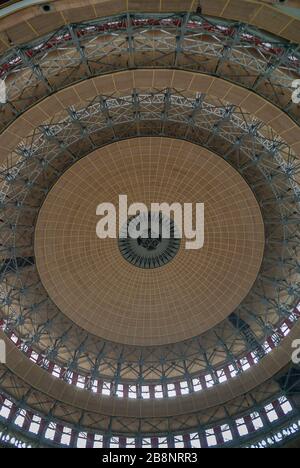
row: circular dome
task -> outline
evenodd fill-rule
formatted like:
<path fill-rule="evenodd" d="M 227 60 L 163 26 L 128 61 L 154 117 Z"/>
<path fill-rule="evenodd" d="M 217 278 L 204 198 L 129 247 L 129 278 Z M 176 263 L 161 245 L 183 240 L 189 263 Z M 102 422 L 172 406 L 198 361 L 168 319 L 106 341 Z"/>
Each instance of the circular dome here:
<path fill-rule="evenodd" d="M 83 9 L 77 2 L 50 0 L 51 12 L 16 1 L 8 10 L 0 8 L 2 39 L 0 74 L 7 101 L 1 103 L 0 170 L 1 252 L 0 266 L 0 341 L 7 345 L 7 365 L 0 366 L 0 446 L 87 447 L 89 448 L 278 447 L 299 433 L 299 368 L 291 363 L 292 342 L 299 337 L 299 173 L 300 127 L 300 103 L 293 102 L 295 80 L 300 76 L 300 21 L 294 14 L 268 2 L 236 1 L 225 2 L 191 1 L 127 2 L 125 6 L 119 0 L 87 0 Z M 35 256 L 35 230 L 40 211 L 73 167 L 97 150 L 105 159 L 109 148 L 115 153 L 118 141 L 123 155 L 138 142 L 171 138 L 161 153 L 156 172 L 170 190 L 170 179 L 177 179 L 176 197 L 160 201 L 186 201 L 184 187 L 190 179 L 188 202 L 205 202 L 198 182 L 206 184 L 212 203 L 213 195 L 224 197 L 219 201 L 222 209 L 230 192 L 236 203 L 232 223 L 240 224 L 238 230 L 245 244 L 228 228 L 229 241 L 222 244 L 212 215 L 210 221 L 215 243 L 206 256 L 208 230 L 201 251 L 186 251 L 184 238 L 158 268 L 156 260 L 166 244 L 145 236 L 131 246 L 130 252 L 120 249 L 120 239 L 99 249 L 88 267 L 86 261 L 92 245 L 76 213 L 79 206 L 70 204 L 78 230 L 71 228 L 71 215 L 59 219 L 62 201 L 60 198 L 40 239 L 52 235 L 54 257 L 46 256 L 54 269 L 43 272 L 42 281 L 37 267 L 43 260 Z M 240 265 L 236 254 L 247 244 L 242 230 L 246 205 L 240 219 L 237 188 L 241 180 L 245 186 L 245 195 L 239 205 L 247 204 L 246 190 L 254 198 L 255 212 L 261 212 L 263 260 L 252 286 L 246 269 L 252 266 L 245 260 L 251 250 L 241 253 Z M 205 181 L 187 151 L 187 142 L 216 165 Z M 61 253 L 55 284 L 69 303 L 61 310 L 43 285 L 54 278 L 55 263 Z M 111 187 L 116 188 L 112 175 L 127 172 L 126 156 L 104 173 L 111 186 L 106 185 L 107 198 L 111 198 Z M 177 145 L 182 147 L 178 158 L 187 175 L 178 173 L 178 164 L 170 164 L 164 173 L 164 163 Z M 62 249 L 63 235 L 58 242 L 55 221 L 65 227 L 71 243 Z M 147 278 L 169 276 L 170 289 L 165 299 L 163 283 L 150 283 Z M 77 191 L 67 184 L 76 195 L 87 185 L 84 173 L 76 177 Z M 100 289 L 99 273 L 102 267 L 112 273 Z M 89 315 L 89 331 L 79 324 L 79 314 Z M 136 294 L 138 307 L 129 309 L 128 296 Z M 146 166 L 137 185 L 147 187 Z M 129 202 L 148 201 L 135 191 Z M 235 281 L 228 254 L 240 275 Z M 113 296 L 108 305 L 102 299 L 117 294 L 125 308 Z M 99 219 L 93 208 L 93 232 Z M 95 204 L 87 189 L 83 198 Z M 159 335 L 155 321 L 160 306 Z M 132 178 L 138 165 L 129 166 Z M 215 308 L 205 311 L 205 300 Z M 170 335 L 174 321 L 177 335 Z M 150 302 L 156 315 L 149 315 Z M 238 244 L 233 253 L 232 237 Z M 246 227 L 250 234 L 255 222 Z M 82 213 L 82 224 L 89 214 Z"/>
<path fill-rule="evenodd" d="M 73 321 L 87 331 L 107 340 L 134 345 L 161 345 L 185 340 L 208 330 L 229 316 L 247 295 L 253 284 L 260 268 L 264 249 L 264 227 L 260 210 L 253 193 L 239 174 L 221 158 L 193 144 L 166 138 L 139 138 L 113 144 L 96 151 L 71 167 L 58 181 L 48 195 L 39 214 L 35 235 L 36 264 L 43 284 L 54 303 Z M 100 203 L 111 203 L 118 208 L 120 194 L 128 195 L 128 203 L 141 202 L 150 207 L 152 203 L 205 203 L 205 240 L 203 249 L 189 250 L 185 249 L 186 239 L 182 239 L 180 250 L 174 259 L 163 267 L 153 270 L 137 269 L 121 256 L 117 239 L 99 239 L 96 234 L 97 217 L 96 210 Z"/>

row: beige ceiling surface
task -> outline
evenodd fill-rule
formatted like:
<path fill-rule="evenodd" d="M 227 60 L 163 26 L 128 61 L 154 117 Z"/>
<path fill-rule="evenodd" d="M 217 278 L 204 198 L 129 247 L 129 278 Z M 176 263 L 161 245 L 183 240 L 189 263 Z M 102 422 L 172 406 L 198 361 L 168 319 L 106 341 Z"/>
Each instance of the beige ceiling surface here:
<path fill-rule="evenodd" d="M 222 159 L 213 154 L 190 143 L 164 138 L 140 138 L 113 144 L 96 151 L 71 167 L 58 181 L 48 196 L 40 212 L 35 233 L 35 250 L 37 266 L 42 282 L 53 301 L 70 319 L 89 332 L 108 340 L 131 345 L 159 345 L 181 341 L 203 333 L 227 317 L 240 303 L 251 289 L 260 268 L 264 249 L 264 228 L 260 210 L 252 192 L 238 173 Z M 116 239 L 99 240 L 96 234 L 96 207 L 103 202 L 113 202 L 117 207 L 119 194 L 128 194 L 128 203 L 142 202 L 149 206 L 153 202 L 205 203 L 205 244 L 202 250 L 185 250 L 184 238 L 178 255 L 168 264 L 155 270 L 142 270 L 130 264 L 121 257 Z"/>

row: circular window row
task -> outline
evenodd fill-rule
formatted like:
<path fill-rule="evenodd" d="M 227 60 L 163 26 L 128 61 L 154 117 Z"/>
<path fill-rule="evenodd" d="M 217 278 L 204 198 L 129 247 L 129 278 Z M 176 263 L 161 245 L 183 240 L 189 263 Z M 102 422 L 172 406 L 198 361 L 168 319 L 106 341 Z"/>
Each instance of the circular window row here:
<path fill-rule="evenodd" d="M 265 341 L 263 345 L 264 355 L 259 356 L 254 352 L 249 353 L 235 362 L 217 370 L 213 373 L 208 373 L 191 378 L 187 380 L 172 382 L 163 382 L 158 385 L 116 384 L 108 381 L 93 379 L 89 376 L 75 372 L 67 371 L 62 367 L 55 363 L 48 360 L 41 354 L 37 354 L 34 350 L 23 344 L 21 339 L 14 333 L 8 334 L 9 338 L 19 349 L 25 353 L 30 360 L 41 367 L 52 375 L 53 377 L 58 378 L 80 389 L 84 389 L 92 392 L 96 394 L 112 397 L 135 399 L 157 399 L 177 397 L 205 390 L 234 378 L 258 363 L 261 359 L 279 345 L 284 338 L 288 335 L 300 316 L 300 303 L 294 310 L 282 323 Z M 0 328 L 6 332 L 7 323 L 4 319 L 0 324 Z"/>
<path fill-rule="evenodd" d="M 0 421 L 10 422 L 10 429 L 25 432 L 33 439 L 43 440 L 44 445 L 61 445 L 66 447 L 87 448 L 208 448 L 230 444 L 238 440 L 241 445 L 249 440 L 267 429 L 270 434 L 275 426 L 281 425 L 285 418 L 289 418 L 285 427 L 275 431 L 273 436 L 256 441 L 253 447 L 265 447 L 279 443 L 299 431 L 300 427 L 300 422 L 297 418 L 292 422 L 295 410 L 290 402 L 284 395 L 257 410 L 235 420 L 231 420 L 229 424 L 224 424 L 190 433 L 164 436 L 160 437 L 142 437 L 136 438 L 132 437 L 112 436 L 94 433 L 82 432 L 59 423 L 45 420 L 41 416 L 29 411 L 18 408 L 10 399 L 4 396 L 0 396 Z M 17 437 L 0 431 L 0 441 L 23 448 L 24 442 Z M 30 447 L 29 443 L 25 446 Z"/>

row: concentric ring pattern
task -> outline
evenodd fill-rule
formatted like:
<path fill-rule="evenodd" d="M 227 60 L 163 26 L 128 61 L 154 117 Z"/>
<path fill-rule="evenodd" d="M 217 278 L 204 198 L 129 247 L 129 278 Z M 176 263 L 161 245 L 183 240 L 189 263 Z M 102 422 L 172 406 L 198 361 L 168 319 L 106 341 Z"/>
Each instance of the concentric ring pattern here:
<path fill-rule="evenodd" d="M 6 365 L 0 365 L 0 431 L 3 445 L 93 447 L 161 447 L 260 446 L 280 445 L 299 431 L 299 369 L 290 363 L 292 342 L 299 337 L 299 154 L 300 148 L 299 105 L 292 101 L 293 81 L 300 77 L 299 20 L 264 2 L 201 2 L 201 12 L 197 2 L 123 2 L 90 0 L 85 7 L 62 0 L 49 2 L 49 9 L 29 5 L 25 11 L 18 11 L 18 1 L 9 16 L 0 17 L 1 56 L 0 73 L 6 85 L 7 100 L 0 108 L 0 195 L 1 225 L 0 308 L 1 337 L 5 340 L 8 353 Z M 96 235 L 96 207 L 101 202 L 117 203 L 119 194 L 128 194 L 128 202 L 205 203 L 205 242 L 203 250 L 185 250 L 185 237 L 174 259 L 159 268 L 149 269 L 136 268 L 122 257 L 117 239 L 100 240 Z"/>

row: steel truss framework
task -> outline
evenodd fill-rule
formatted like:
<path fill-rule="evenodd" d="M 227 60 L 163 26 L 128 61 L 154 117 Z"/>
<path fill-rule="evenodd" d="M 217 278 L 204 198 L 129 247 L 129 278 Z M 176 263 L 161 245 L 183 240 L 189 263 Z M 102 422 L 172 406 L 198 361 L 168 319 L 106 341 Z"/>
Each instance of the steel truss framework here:
<path fill-rule="evenodd" d="M 2 189 L 2 224 L 0 230 L 3 257 L 5 261 L 1 271 L 1 292 L 2 314 L 6 322 L 6 333 L 13 332 L 22 339 L 22 346 L 25 352 L 31 348 L 43 355 L 40 365 L 47 367 L 51 361 L 60 363 L 64 370 L 63 378 L 69 382 L 71 373 L 79 371 L 90 378 L 85 382 L 88 388 L 93 378 L 112 382 L 115 389 L 119 383 L 137 383 L 141 386 L 150 383 L 165 383 L 177 380 L 186 380 L 192 392 L 191 379 L 200 373 L 209 372 L 217 383 L 216 371 L 220 365 L 231 364 L 239 373 L 238 358 L 253 351 L 257 360 L 264 356 L 263 344 L 281 322 L 290 317 L 299 300 L 299 215 L 298 160 L 286 143 L 276 136 L 272 130 L 237 107 L 228 105 L 203 94 L 190 98 L 172 88 L 141 94 L 135 91 L 129 97 L 99 96 L 82 109 L 69 108 L 69 118 L 62 120 L 59 113 L 52 121 L 35 129 L 9 157 L 10 167 L 0 173 Z M 49 299 L 41 283 L 34 265 L 33 232 L 38 210 L 51 187 L 64 171 L 82 157 L 97 148 L 122 139 L 149 135 L 182 138 L 207 148 L 218 154 L 235 167 L 250 185 L 260 204 L 266 228 L 266 248 L 262 269 L 251 293 L 230 318 L 203 336 L 176 345 L 154 348 L 133 348 L 102 341 L 85 333 L 65 318 Z"/>
<path fill-rule="evenodd" d="M 217 370 L 228 363 L 240 374 L 239 358 L 252 353 L 257 363 L 265 354 L 264 343 L 267 337 L 275 334 L 278 344 L 282 337 L 276 330 L 284 320 L 296 321 L 299 315 L 295 308 L 299 300 L 299 160 L 284 141 L 268 127 L 239 108 L 202 94 L 196 96 L 173 89 L 162 89 L 149 93 L 133 89 L 131 95 L 100 95 L 84 108 L 70 107 L 68 120 L 58 112 L 51 121 L 37 128 L 10 154 L 0 171 L 1 209 L 0 239 L 2 264 L 0 268 L 1 322 L 9 336 L 13 333 L 19 337 L 17 345 L 26 353 L 33 350 L 40 355 L 38 364 L 47 369 L 56 362 L 62 367 L 61 377 L 68 382 L 73 371 L 86 376 L 85 388 L 90 390 L 92 379 L 111 381 L 114 395 L 119 383 L 136 384 L 140 399 L 142 385 L 161 383 L 166 397 L 166 383 L 185 380 L 193 392 L 192 378 L 209 371 L 215 383 L 219 383 Z M 47 296 L 36 271 L 33 247 L 33 234 L 38 210 L 52 186 L 64 171 L 78 160 L 96 149 L 120 140 L 141 136 L 163 136 L 183 139 L 207 148 L 226 160 L 243 176 L 257 197 L 264 217 L 267 238 L 264 261 L 258 278 L 249 296 L 229 318 L 205 335 L 175 345 L 156 348 L 123 347 L 117 344 L 99 340 L 75 326 L 62 315 Z M 6 82 L 8 101 L 1 106 L 0 129 L 4 129 L 27 109 L 43 98 L 71 84 L 94 76 L 141 68 L 180 69 L 221 77 L 250 89 L 269 100 L 299 122 L 299 106 L 291 102 L 292 83 L 300 74 L 299 46 L 265 34 L 248 25 L 183 13 L 179 14 L 127 14 L 66 26 L 33 43 L 13 48 L 0 59 L 0 76 Z M 77 435 L 81 431 L 104 434 L 106 442 L 112 436 L 135 437 L 139 442 L 143 436 L 165 436 L 170 446 L 174 443 L 174 434 L 203 433 L 206 429 L 218 424 L 227 424 L 232 430 L 237 444 L 242 445 L 234 424 L 234 418 L 261 410 L 262 406 L 282 395 L 293 398 L 299 394 L 299 388 L 293 390 L 289 377 L 280 381 L 275 378 L 255 390 L 223 406 L 179 417 L 140 419 L 103 416 L 68 406 L 36 391 L 0 365 L 0 385 L 4 394 L 13 399 L 16 411 L 37 412 L 44 421 L 43 428 L 34 442 L 37 446 L 48 445 L 44 438 L 46 426 L 51 422 L 69 425 Z M 269 436 L 274 430 L 266 419 L 263 432 L 242 441 L 246 444 L 266 432 Z M 299 403 L 295 400 L 293 415 L 289 416 L 293 421 L 299 419 Z M 9 420 L 3 430 L 10 434 L 17 430 Z"/>
<path fill-rule="evenodd" d="M 207 430 L 216 427 L 227 426 L 232 432 L 234 439 L 230 445 L 247 445 L 261 439 L 266 433 L 269 437 L 290 422 L 299 420 L 300 414 L 297 398 L 299 392 L 294 383 L 288 377 L 291 372 L 295 373 L 295 369 L 291 368 L 285 371 L 283 386 L 274 380 L 267 382 L 253 391 L 229 402 L 225 405 L 196 412 L 187 415 L 164 418 L 133 418 L 113 416 L 105 416 L 72 407 L 54 400 L 30 387 L 16 376 L 2 366 L 0 370 L 0 381 L 2 389 L 0 399 L 2 403 L 7 396 L 14 404 L 10 416 L 2 428 L 10 435 L 18 429 L 13 423 L 17 415 L 24 411 L 28 411 L 28 418 L 34 414 L 41 416 L 42 422 L 38 435 L 28 434 L 31 443 L 35 443 L 39 446 L 50 444 L 49 440 L 45 440 L 45 433 L 48 427 L 62 426 L 66 425 L 72 429 L 74 443 L 79 434 L 83 432 L 90 434 L 102 434 L 104 438 L 104 447 L 108 447 L 112 437 L 126 437 L 135 439 L 137 446 L 142 446 L 142 438 L 147 437 L 166 437 L 168 445 L 172 448 L 175 436 L 196 433 L 204 436 Z M 287 397 L 293 403 L 293 410 L 287 418 L 282 414 L 275 426 L 269 421 L 264 410 L 265 406 L 283 397 Z M 245 418 L 251 413 L 259 414 L 263 422 L 263 429 L 246 437 L 241 437 L 237 430 L 236 419 Z"/>
<path fill-rule="evenodd" d="M 183 13 L 184 14 L 130 14 L 104 18 L 79 24 L 68 25 L 32 43 L 12 49 L 0 59 L 0 77 L 6 82 L 8 102 L 2 106 L 2 128 L 27 108 L 40 99 L 70 84 L 90 77 L 122 70 L 142 68 L 174 68 L 205 73 L 235 82 L 248 88 L 265 97 L 291 115 L 295 120 L 299 122 L 299 110 L 297 105 L 292 103 L 291 96 L 294 90 L 291 84 L 300 74 L 300 60 L 299 45 L 286 42 L 280 38 L 269 36 L 248 25 Z"/>

